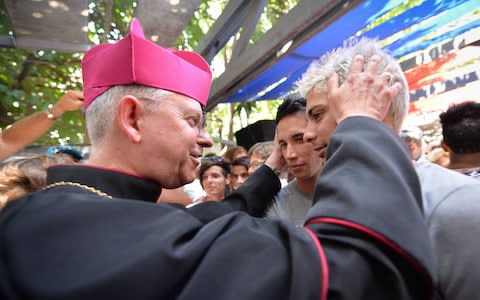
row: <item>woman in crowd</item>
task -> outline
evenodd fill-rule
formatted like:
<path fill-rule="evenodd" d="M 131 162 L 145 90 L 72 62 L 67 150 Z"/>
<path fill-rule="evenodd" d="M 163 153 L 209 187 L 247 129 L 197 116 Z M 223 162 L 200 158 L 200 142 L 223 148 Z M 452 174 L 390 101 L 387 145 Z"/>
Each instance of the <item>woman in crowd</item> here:
<path fill-rule="evenodd" d="M 225 159 L 219 156 L 208 156 L 203 158 L 198 173 L 198 177 L 200 181 L 202 187 L 205 191 L 206 195 L 199 198 L 194 202 L 197 203 L 208 201 L 221 201 L 225 196 L 229 194 L 230 170 L 230 163 Z"/>

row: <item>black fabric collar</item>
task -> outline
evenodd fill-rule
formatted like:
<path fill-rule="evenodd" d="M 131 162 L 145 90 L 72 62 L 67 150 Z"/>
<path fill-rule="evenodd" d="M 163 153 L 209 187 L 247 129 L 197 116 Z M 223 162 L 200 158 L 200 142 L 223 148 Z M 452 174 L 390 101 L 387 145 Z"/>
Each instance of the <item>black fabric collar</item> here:
<path fill-rule="evenodd" d="M 162 188 L 155 182 L 139 177 L 111 170 L 84 165 L 58 165 L 49 168 L 47 172 L 47 184 L 63 181 L 69 182 L 73 182 L 89 186 L 97 189 L 113 197 L 124 198 L 153 202 L 156 202 Z"/>

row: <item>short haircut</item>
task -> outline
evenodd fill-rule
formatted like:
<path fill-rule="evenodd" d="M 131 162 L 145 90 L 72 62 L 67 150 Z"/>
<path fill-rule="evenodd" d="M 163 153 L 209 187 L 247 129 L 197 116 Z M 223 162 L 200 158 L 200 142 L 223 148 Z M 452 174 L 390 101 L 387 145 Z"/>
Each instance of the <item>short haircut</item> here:
<path fill-rule="evenodd" d="M 117 105 L 120 99 L 125 96 L 130 95 L 138 98 L 147 97 L 151 99 L 161 100 L 164 96 L 173 94 L 173 92 L 141 85 L 134 85 L 122 85 L 114 86 L 97 97 L 87 109 L 85 112 L 85 118 L 88 132 L 92 145 L 100 143 L 105 137 L 107 133 L 111 128 L 116 114 Z M 153 101 L 145 100 L 146 102 L 145 108 L 152 110 L 156 108 L 161 101 Z"/>
<path fill-rule="evenodd" d="M 198 178 L 201 182 L 204 174 L 207 170 L 213 166 L 218 166 L 222 168 L 222 172 L 225 178 L 229 175 L 230 171 L 230 161 L 220 156 L 212 155 L 208 156 L 206 156 L 201 160 L 201 164 L 198 170 Z"/>
<path fill-rule="evenodd" d="M 233 161 L 233 159 L 239 152 L 243 152 L 247 153 L 247 151 L 243 146 L 239 145 L 230 146 L 223 156 L 224 157 L 229 160 L 232 161 Z"/>
<path fill-rule="evenodd" d="M 264 142 L 258 142 L 253 145 L 249 150 L 248 152 L 248 156 L 250 157 L 254 154 L 261 156 L 263 160 L 265 160 L 270 156 L 274 149 L 274 142 L 272 141 L 266 141 Z"/>
<path fill-rule="evenodd" d="M 446 112 L 440 114 L 440 119 L 442 126 L 442 132 L 444 141 L 453 152 L 463 154 L 480 152 L 480 103 L 470 102 L 465 102 L 449 108 Z"/>
<path fill-rule="evenodd" d="M 305 112 L 306 108 L 306 99 L 297 94 L 296 94 L 286 97 L 280 105 L 277 110 L 276 119 L 275 118 L 276 124 L 277 124 L 286 116 L 300 112 Z"/>
<path fill-rule="evenodd" d="M 401 83 L 402 89 L 393 101 L 388 113 L 391 117 L 393 121 L 393 127 L 398 132 L 407 114 L 409 99 L 409 94 L 407 81 L 400 66 L 392 56 L 382 49 L 376 40 L 368 38 L 362 38 L 358 40 L 352 40 L 346 41 L 342 47 L 334 50 L 324 55 L 319 59 L 311 63 L 309 67 L 302 77 L 297 83 L 297 88 L 301 95 L 306 97 L 309 92 L 315 90 L 326 89 L 329 77 L 335 72 L 339 75 L 339 84 L 343 84 L 346 81 L 350 66 L 355 55 L 364 55 L 366 63 L 372 55 L 379 55 L 381 59 L 380 73 L 382 73 L 385 67 L 389 65 L 393 66 L 395 70 L 392 74 L 390 81 L 390 85 L 397 82 Z"/>
<path fill-rule="evenodd" d="M 234 160 L 233 160 L 231 164 L 232 168 L 235 166 L 244 166 L 248 171 L 249 165 L 249 158 L 247 157 L 241 157 Z"/>

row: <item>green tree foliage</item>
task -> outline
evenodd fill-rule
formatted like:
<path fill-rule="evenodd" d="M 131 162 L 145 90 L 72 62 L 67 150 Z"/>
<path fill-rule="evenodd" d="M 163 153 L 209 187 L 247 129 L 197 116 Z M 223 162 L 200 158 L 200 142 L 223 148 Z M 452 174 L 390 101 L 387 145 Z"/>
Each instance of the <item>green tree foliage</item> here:
<path fill-rule="evenodd" d="M 77 53 L 58 53 L 54 51 L 36 51 L 4 48 L 0 48 L 0 125 L 2 129 L 17 120 L 34 112 L 46 109 L 48 105 L 60 98 L 66 89 L 81 89 L 79 66 L 81 55 Z M 39 140 L 38 143 L 47 143 L 51 144 L 64 143 L 83 143 L 81 112 L 72 112 L 64 115 L 61 122 L 57 122 L 48 135 Z M 12 35 L 11 29 L 2 0 L 0 4 L 0 35 Z"/>
<path fill-rule="evenodd" d="M 3 130 L 10 124 L 34 112 L 46 109 L 49 105 L 57 100 L 69 89 L 82 89 L 80 63 L 83 53 L 62 53 L 54 51 L 43 51 L 0 48 L 0 110 L 0 126 Z M 91 2 L 89 6 L 89 39 L 93 44 L 120 39 L 127 30 L 129 22 L 133 14 L 136 2 L 124 0 L 105 0 Z M 85 142 L 83 117 L 81 111 L 66 113 L 52 128 L 48 134 L 35 142 L 37 144 L 81 144 Z M 0 5 L 0 34 L 5 35 L 12 35 L 10 24 L 2 1 Z"/>
<path fill-rule="evenodd" d="M 82 89 L 80 63 L 84 53 L 64 53 L 53 51 L 43 51 L 19 49 L 0 48 L 0 128 L 4 129 L 10 124 L 34 112 L 46 109 L 48 105 L 59 99 L 67 89 Z M 94 44 L 119 40 L 128 30 L 129 23 L 134 13 L 137 2 L 128 0 L 96 0 L 89 3 L 89 41 Z M 275 117 L 277 102 L 262 101 L 262 103 L 250 102 L 219 105 L 208 117 L 209 121 L 208 130 L 213 136 L 231 140 L 234 132 L 259 119 Z M 201 39 L 219 16 L 229 0 L 203 0 L 191 21 L 177 41 L 178 48 L 191 50 L 195 49 Z M 82 113 L 79 111 L 66 113 L 47 135 L 38 140 L 35 144 L 80 144 L 87 142 L 84 135 L 84 125 Z M 268 0 L 265 10 L 250 41 L 252 45 L 300 0 Z M 228 63 L 237 34 L 215 58 L 214 68 L 223 70 Z M 2 0 L 0 3 L 0 35 L 14 35 Z"/>
<path fill-rule="evenodd" d="M 234 133 L 244 127 L 260 119 L 274 119 L 276 112 L 276 108 L 279 104 L 279 100 L 273 99 L 270 101 L 263 101 L 259 102 L 255 101 L 248 102 L 220 104 L 211 112 L 207 116 L 207 128 L 209 133 L 224 140 L 234 141 Z M 176 44 L 183 49 L 194 50 L 200 41 L 214 23 L 216 19 L 220 16 L 221 12 L 227 4 L 228 0 L 220 0 L 216 1 L 208 0 L 203 0 L 193 19 L 188 25 Z M 292 8 L 299 3 L 299 0 L 268 0 L 263 13 L 260 18 L 250 41 L 250 46 L 256 42 L 283 16 Z M 212 65 L 214 71 L 214 75 L 219 75 L 217 70 L 224 70 L 230 59 L 235 42 L 239 37 L 239 33 L 233 37 L 214 59 Z M 211 5 L 213 1 L 216 5 Z"/>

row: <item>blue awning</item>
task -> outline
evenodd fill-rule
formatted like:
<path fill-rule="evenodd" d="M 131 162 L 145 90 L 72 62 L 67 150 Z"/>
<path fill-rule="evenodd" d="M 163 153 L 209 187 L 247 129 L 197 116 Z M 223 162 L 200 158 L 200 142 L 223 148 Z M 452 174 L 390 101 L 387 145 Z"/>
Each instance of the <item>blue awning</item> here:
<path fill-rule="evenodd" d="M 231 95 L 225 102 L 235 102 L 276 99 L 291 91 L 294 84 L 306 70 L 309 64 L 314 60 L 334 48 L 341 46 L 344 41 L 354 37 L 368 36 L 378 38 L 392 54 L 396 58 L 400 59 L 415 52 L 426 49 L 431 46 L 456 37 L 472 29 L 480 27 L 480 9 L 477 0 L 460 0 L 452 1 L 426 0 L 383 23 L 375 27 L 370 24 L 386 13 L 394 11 L 404 1 L 396 0 L 384 2 L 384 1 L 371 1 L 363 2 L 319 33 L 315 35 L 293 51 L 286 55 L 264 72 Z M 373 28 L 365 31 L 369 26 Z"/>

